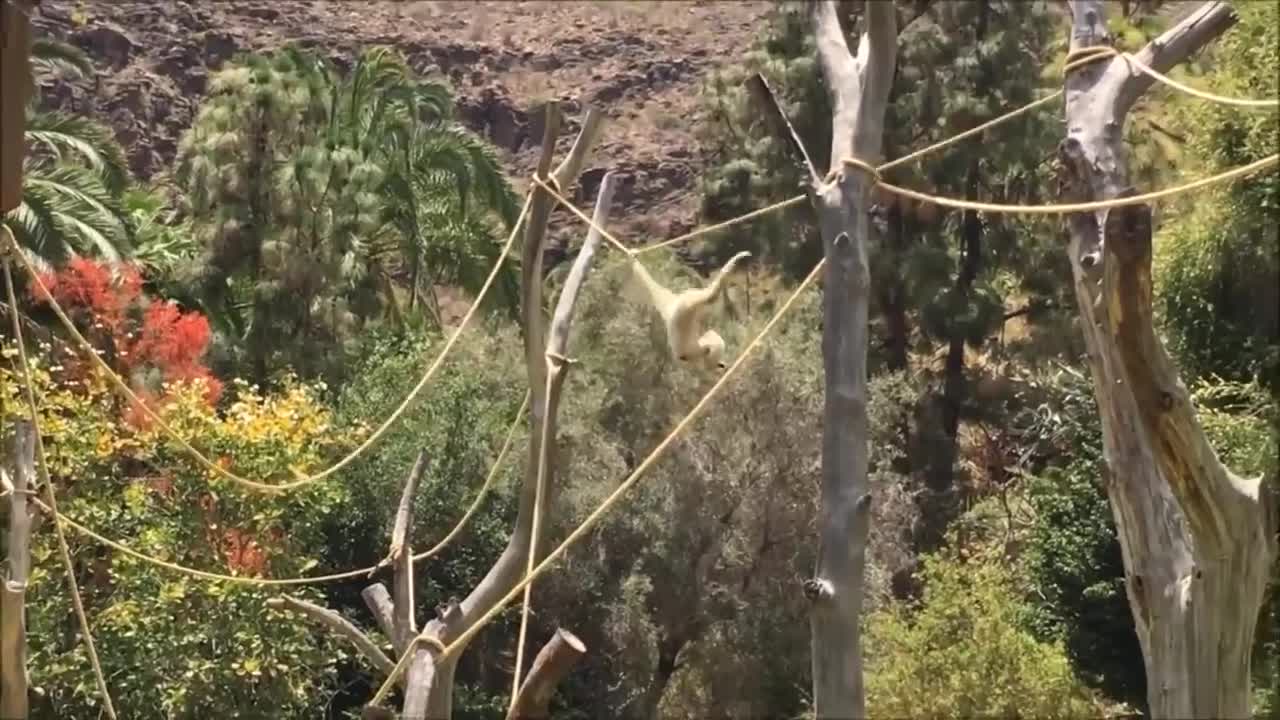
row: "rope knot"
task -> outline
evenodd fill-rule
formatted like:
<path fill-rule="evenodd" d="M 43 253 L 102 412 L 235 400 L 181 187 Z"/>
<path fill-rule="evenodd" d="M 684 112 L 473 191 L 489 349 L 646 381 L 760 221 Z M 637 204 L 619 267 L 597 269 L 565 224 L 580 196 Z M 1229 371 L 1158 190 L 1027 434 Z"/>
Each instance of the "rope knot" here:
<path fill-rule="evenodd" d="M 542 187 L 545 189 L 557 194 L 561 193 L 560 185 L 554 176 L 541 177 L 535 172 L 532 177 L 534 184 Z"/>

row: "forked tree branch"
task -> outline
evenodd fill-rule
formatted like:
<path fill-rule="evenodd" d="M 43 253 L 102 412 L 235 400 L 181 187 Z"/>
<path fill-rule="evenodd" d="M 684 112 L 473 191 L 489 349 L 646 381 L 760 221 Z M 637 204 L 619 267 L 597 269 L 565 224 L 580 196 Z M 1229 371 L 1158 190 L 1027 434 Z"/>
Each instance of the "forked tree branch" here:
<path fill-rule="evenodd" d="M 277 610 L 287 609 L 297 612 L 343 637 L 347 638 L 374 667 L 382 675 L 388 674 L 394 666 L 394 662 L 366 635 L 353 624 L 336 612 L 310 602 L 286 595 L 267 600 L 267 606 Z"/>

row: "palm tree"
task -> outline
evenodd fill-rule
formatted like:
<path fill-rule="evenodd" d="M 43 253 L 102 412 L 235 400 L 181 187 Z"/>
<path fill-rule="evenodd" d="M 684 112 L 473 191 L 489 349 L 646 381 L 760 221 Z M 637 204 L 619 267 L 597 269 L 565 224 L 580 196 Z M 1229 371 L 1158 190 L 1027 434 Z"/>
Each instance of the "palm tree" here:
<path fill-rule="evenodd" d="M 26 145 L 28 150 L 23 165 L 23 201 L 2 219 L 34 264 L 43 268 L 74 255 L 96 255 L 116 262 L 129 254 L 133 237 L 132 221 L 122 202 L 129 176 L 125 155 L 109 128 L 89 119 L 55 111 L 39 110 L 34 97 L 27 109 Z M 32 43 L 32 67 L 37 79 L 54 74 L 77 77 L 93 72 L 86 56 L 73 46 L 43 38 Z"/>
<path fill-rule="evenodd" d="M 403 322 L 402 293 L 413 310 L 433 283 L 451 283 L 475 291 L 498 253 L 497 236 L 516 219 L 516 200 L 490 147 L 451 121 L 452 97 L 445 85 L 419 80 L 393 50 L 377 47 L 363 53 L 344 77 L 327 61 L 290 46 L 271 56 L 245 56 L 212 78 L 209 95 L 180 146 L 175 178 L 186 191 L 204 260 L 194 271 L 207 305 L 223 308 L 229 321 L 221 329 L 231 345 L 262 382 L 271 367 L 286 363 L 305 375 L 332 371 L 334 364 L 321 361 L 336 348 L 356 349 L 360 329 L 383 318 Z M 509 268 L 499 300 L 515 307 L 515 274 Z"/>

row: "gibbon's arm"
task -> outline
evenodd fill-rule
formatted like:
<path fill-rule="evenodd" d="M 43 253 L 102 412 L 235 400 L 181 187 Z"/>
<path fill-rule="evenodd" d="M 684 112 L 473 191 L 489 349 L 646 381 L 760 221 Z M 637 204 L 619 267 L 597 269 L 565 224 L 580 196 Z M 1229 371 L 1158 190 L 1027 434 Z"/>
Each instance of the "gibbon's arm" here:
<path fill-rule="evenodd" d="M 677 302 L 675 294 L 654 280 L 642 263 L 633 256 L 631 260 L 631 264 L 633 273 L 643 287 L 648 300 L 658 312 L 665 323 L 670 323 L 670 318 L 674 314 Z"/>

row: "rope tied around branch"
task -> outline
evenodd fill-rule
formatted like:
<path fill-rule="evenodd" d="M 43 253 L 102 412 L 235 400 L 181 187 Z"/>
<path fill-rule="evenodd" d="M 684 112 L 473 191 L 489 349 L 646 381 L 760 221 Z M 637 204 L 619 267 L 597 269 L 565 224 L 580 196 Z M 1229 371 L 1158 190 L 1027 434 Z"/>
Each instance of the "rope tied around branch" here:
<path fill-rule="evenodd" d="M 1220 104 L 1256 108 L 1273 108 L 1280 107 L 1280 99 L 1261 99 L 1229 97 L 1194 88 L 1171 78 L 1151 67 L 1137 58 L 1134 54 L 1116 49 L 1110 46 L 1094 46 L 1069 52 L 1063 69 L 1064 76 L 1071 71 L 1105 58 L 1119 57 L 1136 70 L 1159 82 L 1189 95 Z"/>

